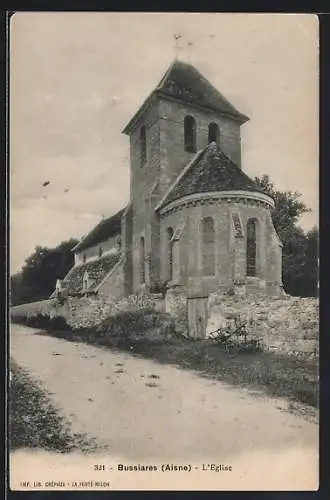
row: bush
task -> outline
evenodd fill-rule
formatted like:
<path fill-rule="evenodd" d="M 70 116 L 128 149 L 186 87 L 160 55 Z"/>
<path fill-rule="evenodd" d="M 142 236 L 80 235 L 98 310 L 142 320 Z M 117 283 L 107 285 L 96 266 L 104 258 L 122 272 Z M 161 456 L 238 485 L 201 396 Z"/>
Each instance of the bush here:
<path fill-rule="evenodd" d="M 157 330 L 159 334 L 164 335 L 170 334 L 174 329 L 173 320 L 167 313 L 160 313 L 150 308 L 146 308 L 136 311 L 120 312 L 107 318 L 98 325 L 96 327 L 96 333 L 100 336 L 109 336 L 120 337 L 124 339 L 135 337 L 140 337 L 151 331 L 156 332 Z"/>
<path fill-rule="evenodd" d="M 66 331 L 71 329 L 66 320 L 63 316 L 58 316 L 50 317 L 48 314 L 38 313 L 35 315 L 21 315 L 13 316 L 12 319 L 13 323 L 22 324 L 34 328 L 38 328 L 54 330 L 62 330 Z"/>
<path fill-rule="evenodd" d="M 23 315 L 12 315 L 11 318 L 12 323 L 19 324 L 26 324 L 27 318 L 27 316 Z"/>
<path fill-rule="evenodd" d="M 83 334 L 95 339 L 105 337 L 118 337 L 122 339 L 134 339 L 146 336 L 150 337 L 171 335 L 174 331 L 174 324 L 173 320 L 169 314 L 158 312 L 149 306 L 144 309 L 118 312 L 109 316 L 97 325 L 93 327 L 75 328 L 70 327 L 63 316 L 57 316 L 51 317 L 47 314 L 25 315 L 15 316 L 12 320 L 13 322 L 25 325 L 34 328 L 38 328 L 55 332 L 64 331 L 72 331 Z"/>

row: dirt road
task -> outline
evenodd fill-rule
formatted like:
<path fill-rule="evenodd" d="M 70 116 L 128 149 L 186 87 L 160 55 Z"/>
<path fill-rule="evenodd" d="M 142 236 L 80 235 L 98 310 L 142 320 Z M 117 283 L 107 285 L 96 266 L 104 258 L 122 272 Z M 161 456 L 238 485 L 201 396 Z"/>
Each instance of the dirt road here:
<path fill-rule="evenodd" d="M 11 356 L 33 376 L 41 381 L 51 393 L 56 404 L 61 408 L 76 432 L 85 432 L 107 448 L 106 455 L 112 464 L 160 464 L 164 463 L 189 464 L 196 468 L 196 474 L 189 476 L 189 484 L 206 489 L 219 489 L 219 480 L 224 488 L 241 489 L 297 489 L 317 489 L 318 449 L 318 426 L 286 411 L 287 402 L 268 398 L 201 377 L 191 372 L 131 356 L 130 354 L 38 335 L 32 329 L 12 324 L 11 331 Z M 118 474 L 118 485 L 121 480 L 128 489 L 127 474 L 133 474 L 130 485 L 135 484 L 135 488 L 151 489 L 157 475 L 127 472 Z M 32 466 L 31 455 L 18 452 L 12 459 L 18 475 Z M 219 474 L 208 472 L 199 473 L 203 465 L 212 464 L 232 464 L 232 471 Z M 178 487 L 179 476 L 171 474 L 158 477 L 157 486 L 164 480 L 169 489 Z M 77 467 L 68 457 L 58 457 L 59 463 Z M 78 459 L 89 460 L 89 464 L 95 463 L 95 458 Z M 35 453 L 32 460 L 39 460 Z"/>

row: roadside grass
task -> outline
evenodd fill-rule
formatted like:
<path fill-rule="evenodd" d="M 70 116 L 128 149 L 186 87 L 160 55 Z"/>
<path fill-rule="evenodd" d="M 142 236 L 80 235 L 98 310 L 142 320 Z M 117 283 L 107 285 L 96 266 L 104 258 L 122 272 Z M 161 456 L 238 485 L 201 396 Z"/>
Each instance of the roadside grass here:
<path fill-rule="evenodd" d="M 165 339 L 129 338 L 129 336 L 122 337 L 109 334 L 99 333 L 95 330 L 90 329 L 82 331 L 41 331 L 36 334 L 53 336 L 75 342 L 81 342 L 99 346 L 129 352 L 133 355 L 155 360 L 161 363 L 172 364 L 178 367 L 194 371 L 203 376 L 265 393 L 272 396 L 286 398 L 292 401 L 318 408 L 318 366 L 316 360 L 300 359 L 294 356 L 284 355 L 262 350 L 250 351 L 228 351 L 225 345 L 204 340 L 192 340 L 181 337 L 169 337 Z"/>
<path fill-rule="evenodd" d="M 293 356 L 286 356 L 264 351 L 249 352 L 227 351 L 225 346 L 204 341 L 193 341 L 185 339 L 172 339 L 165 342 L 155 342 L 151 343 L 143 340 L 136 341 L 129 346 L 117 345 L 121 348 L 128 347 L 132 353 L 156 360 L 162 363 L 172 363 L 179 367 L 195 371 L 206 377 L 239 386 L 265 392 L 273 396 L 282 397 L 318 408 L 318 382 L 317 378 L 318 368 L 315 361 L 298 359 Z"/>
<path fill-rule="evenodd" d="M 73 433 L 69 423 L 61 416 L 59 411 L 53 405 L 50 398 L 39 384 L 30 377 L 27 372 L 17 365 L 15 361 L 11 359 L 10 366 L 10 371 L 11 375 L 9 393 L 9 446 L 11 451 L 23 448 L 36 448 L 59 453 L 66 453 L 79 450 L 85 453 L 93 451 L 97 448 L 94 441 L 81 434 Z"/>

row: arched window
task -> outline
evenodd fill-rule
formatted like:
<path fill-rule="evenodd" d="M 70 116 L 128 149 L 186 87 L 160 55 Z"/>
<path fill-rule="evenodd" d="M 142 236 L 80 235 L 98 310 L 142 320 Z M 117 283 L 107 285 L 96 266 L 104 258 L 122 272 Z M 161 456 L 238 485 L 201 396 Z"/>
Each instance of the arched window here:
<path fill-rule="evenodd" d="M 103 251 L 102 247 L 99 247 L 99 257 L 101 257 L 103 253 Z"/>
<path fill-rule="evenodd" d="M 208 129 L 208 143 L 215 142 L 218 146 L 219 144 L 219 128 L 217 124 L 213 122 L 209 124 Z"/>
<path fill-rule="evenodd" d="M 202 221 L 202 260 L 203 276 L 210 276 L 215 274 L 215 239 L 214 222 L 212 217 L 205 217 Z"/>
<path fill-rule="evenodd" d="M 167 242 L 168 262 L 168 279 L 171 281 L 173 278 L 173 243 L 172 239 L 173 235 L 173 230 L 170 226 L 167 230 Z"/>
<path fill-rule="evenodd" d="M 144 237 L 141 237 L 140 242 L 140 283 L 143 284 L 145 283 L 145 242 Z"/>
<path fill-rule="evenodd" d="M 190 152 L 196 152 L 196 126 L 194 118 L 191 116 L 186 116 L 184 120 L 184 145 L 185 151 Z"/>
<path fill-rule="evenodd" d="M 246 275 L 249 276 L 255 277 L 257 269 L 256 267 L 257 253 L 257 223 L 256 219 L 249 219 L 247 223 L 247 227 L 246 260 Z"/>
<path fill-rule="evenodd" d="M 140 129 L 140 163 L 141 167 L 144 166 L 144 165 L 146 161 L 146 129 L 145 125 L 142 125 Z"/>

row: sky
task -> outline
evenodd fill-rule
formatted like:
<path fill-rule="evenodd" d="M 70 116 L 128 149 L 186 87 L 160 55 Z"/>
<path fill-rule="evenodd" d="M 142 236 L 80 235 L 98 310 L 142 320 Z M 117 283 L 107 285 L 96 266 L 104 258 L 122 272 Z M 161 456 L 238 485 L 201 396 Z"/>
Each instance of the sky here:
<path fill-rule="evenodd" d="M 312 213 L 303 216 L 300 222 L 305 231 L 318 222 L 318 19 L 312 14 L 119 13 L 20 12 L 11 17 L 10 36 L 10 232 L 10 273 L 17 272 L 37 245 L 53 247 L 72 237 L 79 239 L 90 231 L 99 221 L 125 206 L 129 199 L 129 138 L 121 132 L 147 96 L 157 84 L 175 57 L 192 64 L 241 112 L 249 116 L 251 120 L 242 127 L 242 168 L 250 176 L 268 174 L 278 189 L 299 191 Z M 182 35 L 176 47 L 174 35 L 178 33 Z"/>

